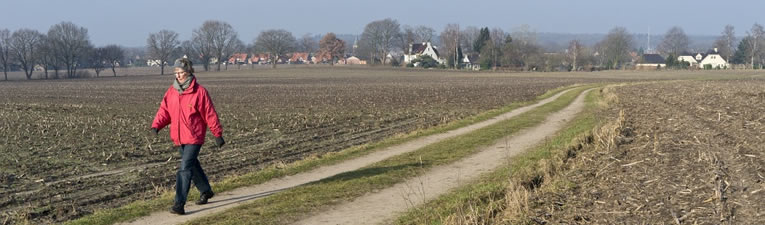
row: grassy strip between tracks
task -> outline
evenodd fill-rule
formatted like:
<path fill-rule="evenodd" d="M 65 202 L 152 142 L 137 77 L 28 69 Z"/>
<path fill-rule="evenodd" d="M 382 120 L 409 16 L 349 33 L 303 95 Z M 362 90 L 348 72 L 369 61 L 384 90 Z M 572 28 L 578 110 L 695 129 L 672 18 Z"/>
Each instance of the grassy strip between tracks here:
<path fill-rule="evenodd" d="M 356 146 L 340 151 L 298 161 L 290 164 L 278 166 L 272 166 L 259 171 L 244 175 L 227 178 L 222 181 L 211 184 L 216 193 L 221 193 L 242 187 L 264 183 L 272 179 L 296 174 L 323 166 L 335 164 L 346 160 L 365 155 L 377 150 L 407 142 L 415 139 L 456 129 L 489 119 L 521 107 L 532 104 L 579 85 L 572 85 L 551 90 L 531 101 L 513 103 L 507 106 L 482 113 L 475 116 L 432 128 L 417 131 L 392 137 L 376 143 Z M 90 215 L 64 223 L 69 225 L 92 224 L 111 224 L 128 221 L 148 215 L 156 211 L 166 210 L 172 205 L 174 190 L 167 190 L 158 198 L 146 200 L 139 200 L 122 207 L 98 211 Z M 189 201 L 195 201 L 200 194 L 193 188 L 189 196 Z"/>
<path fill-rule="evenodd" d="M 475 153 L 483 147 L 490 145 L 499 139 L 519 131 L 542 123 L 549 115 L 566 107 L 583 91 L 593 86 L 585 86 L 576 88 L 562 95 L 558 99 L 508 120 L 501 121 L 497 123 L 460 136 L 429 145 L 415 151 L 392 157 L 361 169 L 344 173 L 325 179 L 288 190 L 238 206 L 225 212 L 201 218 L 190 222 L 192 224 L 282 224 L 291 222 L 311 213 L 333 204 L 338 204 L 393 185 L 424 173 L 428 168 L 451 163 Z"/>
<path fill-rule="evenodd" d="M 507 194 L 513 194 L 507 190 L 512 186 L 510 177 L 528 177 L 526 178 L 518 178 L 522 180 L 535 175 L 533 171 L 539 168 L 549 166 L 548 162 L 553 161 L 556 155 L 565 155 L 570 154 L 568 149 L 572 149 L 591 139 L 592 131 L 600 122 L 596 117 L 595 112 L 598 108 L 598 101 L 602 99 L 601 92 L 596 89 L 590 92 L 585 100 L 586 105 L 584 110 L 580 113 L 552 138 L 548 139 L 531 150 L 511 158 L 507 164 L 453 191 L 410 210 L 404 213 L 396 220 L 396 224 L 480 224 L 501 221 L 505 210 L 513 210 L 514 201 L 506 199 Z M 568 185 L 562 183 L 551 185 Z M 545 176 L 545 182 L 549 182 Z"/>

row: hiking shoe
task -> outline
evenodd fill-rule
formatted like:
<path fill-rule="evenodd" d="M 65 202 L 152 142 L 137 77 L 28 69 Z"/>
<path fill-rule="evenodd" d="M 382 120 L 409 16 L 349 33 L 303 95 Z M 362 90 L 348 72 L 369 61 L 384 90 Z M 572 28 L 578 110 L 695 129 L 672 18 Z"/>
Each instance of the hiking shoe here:
<path fill-rule="evenodd" d="M 174 206 L 170 208 L 170 213 L 180 215 L 184 215 L 185 213 L 184 207 L 181 205 L 174 205 Z"/>
<path fill-rule="evenodd" d="M 214 194 L 211 190 L 210 192 L 204 193 L 201 194 L 199 200 L 196 201 L 196 204 L 199 205 L 207 204 L 209 199 L 213 197 L 214 195 Z"/>

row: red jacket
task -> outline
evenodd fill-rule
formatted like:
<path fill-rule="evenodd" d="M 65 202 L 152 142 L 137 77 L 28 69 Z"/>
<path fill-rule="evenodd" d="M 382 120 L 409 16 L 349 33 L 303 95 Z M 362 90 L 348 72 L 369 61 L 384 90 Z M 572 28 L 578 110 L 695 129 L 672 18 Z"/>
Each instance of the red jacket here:
<path fill-rule="evenodd" d="M 151 127 L 160 130 L 169 124 L 171 138 L 176 146 L 183 144 L 196 144 L 200 145 L 204 144 L 207 126 L 215 137 L 222 137 L 222 128 L 212 101 L 206 89 L 197 83 L 195 78 L 190 78 L 192 79 L 190 86 L 181 95 L 172 85 L 166 92 Z"/>

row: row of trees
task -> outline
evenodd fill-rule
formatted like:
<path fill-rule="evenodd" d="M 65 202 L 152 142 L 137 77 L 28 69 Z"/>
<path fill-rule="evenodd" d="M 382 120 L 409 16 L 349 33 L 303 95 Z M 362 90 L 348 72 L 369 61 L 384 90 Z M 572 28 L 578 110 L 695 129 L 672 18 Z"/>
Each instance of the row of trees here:
<path fill-rule="evenodd" d="M 31 79 L 36 67 L 44 69 L 45 79 L 49 78 L 48 70 L 54 70 L 52 78 L 60 78 L 59 71 L 64 70 L 63 78 L 72 78 L 81 76 L 76 72 L 80 68 L 94 68 L 98 76 L 104 68 L 110 67 L 116 77 L 116 68 L 124 57 L 124 49 L 116 45 L 109 45 L 102 47 L 94 47 L 90 42 L 87 29 L 76 25 L 70 22 L 63 22 L 52 26 L 46 34 L 30 29 L 21 29 L 11 32 L 6 29 L 0 30 L 0 63 L 6 81 L 8 71 L 15 67 L 24 72 L 27 79 Z"/>
<path fill-rule="evenodd" d="M 748 64 L 750 68 L 761 67 L 765 64 L 765 48 L 762 47 L 765 42 L 765 31 L 762 25 L 755 23 L 741 40 L 737 40 L 734 26 L 730 25 L 726 25 L 721 33 L 720 37 L 715 41 L 713 46 L 718 52 L 722 56 L 730 63 L 737 64 Z M 689 52 L 690 40 L 681 27 L 673 27 L 665 33 L 663 40 L 658 47 L 659 52 L 672 58 Z"/>
<path fill-rule="evenodd" d="M 642 54 L 646 49 L 636 48 L 633 36 L 625 27 L 615 27 L 599 42 L 592 46 L 585 46 L 578 40 L 572 40 L 565 52 L 545 54 L 543 46 L 538 44 L 535 32 L 527 25 L 519 27 L 508 33 L 499 28 L 486 28 L 468 27 L 462 30 L 459 24 L 447 24 L 437 37 L 434 29 L 424 26 L 401 26 L 395 19 L 384 19 L 367 23 L 359 41 L 358 56 L 374 63 L 388 64 L 388 54 L 392 52 L 401 52 L 408 54 L 409 44 L 431 41 L 439 41 L 439 50 L 449 68 L 457 68 L 461 66 L 463 55 L 477 55 L 482 68 L 513 67 L 527 70 L 558 65 L 567 65 L 572 70 L 576 70 L 587 64 L 592 67 L 619 68 L 635 60 L 633 53 Z M 729 63 L 740 64 L 747 64 L 751 67 L 764 66 L 765 61 L 765 32 L 760 24 L 755 23 L 744 38 L 738 40 L 735 35 L 735 28 L 731 25 L 727 25 L 713 46 Z M 682 28 L 675 26 L 667 31 L 657 49 L 661 55 L 674 58 L 682 54 L 687 54 L 693 51 L 705 53 L 708 49 L 689 49 L 691 42 Z"/>
<path fill-rule="evenodd" d="M 545 56 L 543 48 L 537 42 L 536 32 L 526 25 L 519 27 L 508 33 L 499 28 L 486 28 L 468 27 L 462 30 L 459 24 L 447 24 L 441 33 L 437 36 L 434 29 L 424 26 L 401 26 L 395 19 L 383 19 L 367 24 L 360 38 L 356 55 L 373 63 L 388 64 L 388 54 L 392 52 L 401 52 L 408 54 L 410 44 L 425 42 L 437 42 L 439 46 L 438 50 L 449 68 L 461 68 L 464 55 L 478 55 L 479 61 L 474 63 L 480 63 L 482 68 L 515 67 L 527 70 L 547 65 L 552 65 L 559 59 L 553 59 Z M 631 40 L 625 29 L 619 28 L 599 46 L 608 46 L 610 50 L 606 56 L 616 63 L 623 61 L 621 55 L 627 55 L 631 47 Z M 573 59 L 582 62 L 588 59 L 584 46 L 577 41 L 572 41 Z"/>
<path fill-rule="evenodd" d="M 543 67 L 547 69 L 556 65 L 566 65 L 572 70 L 577 70 L 584 66 L 611 68 L 619 68 L 633 61 L 632 52 L 643 52 L 642 48 L 637 50 L 632 35 L 623 27 L 616 27 L 610 30 L 604 39 L 592 46 L 586 46 L 577 40 L 572 40 L 563 54 L 545 54 L 544 48 L 537 41 L 536 32 L 527 25 L 521 26 L 508 33 L 499 28 L 486 28 L 468 27 L 462 30 L 459 24 L 448 24 L 437 36 L 435 30 L 426 26 L 415 26 L 401 25 L 395 20 L 389 18 L 370 22 L 366 25 L 353 54 L 372 63 L 393 64 L 399 63 L 396 57 L 388 58 L 393 51 L 408 54 L 410 44 L 425 42 L 438 42 L 440 46 L 439 50 L 448 67 L 459 68 L 465 55 L 476 55 L 482 68 L 512 67 L 527 70 Z M 269 52 L 273 62 L 290 52 L 297 51 L 313 52 L 317 43 L 308 35 L 303 36 L 301 40 L 297 40 L 290 32 L 279 29 L 262 31 L 248 47 L 238 40 L 236 33 L 228 23 L 217 21 L 207 21 L 199 29 L 195 29 L 191 40 L 178 43 L 176 32 L 162 30 L 158 33 L 150 35 L 147 46 L 152 58 L 163 59 L 173 56 L 172 52 L 180 50 L 184 55 L 193 56 L 203 62 L 207 71 L 211 57 L 219 59 L 226 59 L 236 52 L 246 51 L 253 52 Z M 765 49 L 763 45 L 765 33 L 761 25 L 755 24 L 742 40 L 736 40 L 734 27 L 730 25 L 726 26 L 714 46 L 729 62 L 738 64 L 765 65 Z M 675 57 L 689 52 L 690 40 L 681 27 L 672 27 L 667 31 L 657 50 L 666 57 Z M 331 32 L 322 38 L 316 55 L 332 57 L 332 62 L 343 56 L 348 46 Z M 160 43 L 170 43 L 164 49 Z M 172 38 L 159 39 L 155 37 L 167 36 Z"/>
<path fill-rule="evenodd" d="M 298 50 L 313 52 L 316 44 L 310 36 L 306 35 L 299 41 L 288 31 L 281 29 L 272 29 L 263 31 L 254 39 L 250 45 L 246 45 L 239 39 L 238 34 L 229 23 L 220 21 L 210 20 L 205 22 L 198 28 L 193 30 L 191 39 L 180 42 L 178 33 L 168 30 L 162 30 L 156 33 L 151 33 L 147 39 L 147 48 L 150 59 L 158 60 L 161 68 L 161 74 L 164 74 L 164 67 L 171 60 L 178 57 L 185 56 L 201 63 L 206 72 L 210 69 L 211 62 L 217 65 L 216 70 L 220 71 L 223 63 L 228 59 L 234 54 L 241 52 L 263 52 L 269 54 L 271 62 L 276 62 L 282 57 L 289 53 Z M 335 34 L 327 33 L 320 42 L 318 55 L 328 56 L 332 62 L 343 56 L 345 49 L 345 42 L 336 38 Z M 271 64 L 276 68 L 276 63 Z"/>
<path fill-rule="evenodd" d="M 389 64 L 399 64 L 397 57 L 388 57 L 394 52 L 407 54 L 412 43 L 435 42 L 439 44 L 439 52 L 449 68 L 460 68 L 465 55 L 475 56 L 482 68 L 512 67 L 527 70 L 564 65 L 575 71 L 585 66 L 598 66 L 606 68 L 620 68 L 634 59 L 632 52 L 642 52 L 642 48 L 636 50 L 632 34 L 622 27 L 614 28 L 599 42 L 592 46 L 586 46 L 577 40 L 572 40 L 564 53 L 546 53 L 541 45 L 537 43 L 536 32 L 525 24 L 508 33 L 499 28 L 485 28 L 469 27 L 462 29 L 459 24 L 448 24 L 437 36 L 435 30 L 426 26 L 403 26 L 392 18 L 368 22 L 353 49 L 355 55 L 372 63 Z M 344 56 L 349 46 L 333 33 L 326 33 L 318 43 L 307 33 L 299 41 L 288 31 L 281 29 L 264 30 L 249 44 L 245 44 L 231 25 L 223 21 L 210 20 L 193 30 L 191 40 L 180 41 L 178 32 L 163 30 L 148 35 L 146 48 L 149 59 L 158 60 L 163 75 L 165 65 L 170 61 L 182 56 L 187 56 L 198 62 L 208 71 L 212 63 L 217 65 L 216 70 L 220 70 L 223 63 L 234 54 L 239 52 L 268 53 L 271 62 L 276 62 L 290 52 L 301 51 L 312 53 L 333 63 Z M 111 68 L 113 75 L 117 74 L 115 68 L 124 62 L 125 49 L 116 45 L 94 47 L 90 42 L 87 29 L 67 21 L 52 26 L 46 34 L 30 29 L 21 29 L 11 32 L 6 29 L 0 31 L 0 61 L 6 80 L 8 71 L 14 68 L 25 72 L 27 79 L 31 79 L 35 68 L 44 70 L 45 78 L 49 78 L 48 70 L 54 70 L 52 78 L 60 78 L 59 70 L 65 71 L 63 77 L 68 78 L 78 77 L 78 68 L 94 68 L 97 77 L 105 68 Z M 761 24 L 755 24 L 740 41 L 736 38 L 734 26 L 727 25 L 713 46 L 731 63 L 748 64 L 752 67 L 765 65 L 765 31 Z M 665 34 L 657 50 L 666 57 L 673 58 L 689 51 L 690 40 L 681 27 L 672 27 Z"/>

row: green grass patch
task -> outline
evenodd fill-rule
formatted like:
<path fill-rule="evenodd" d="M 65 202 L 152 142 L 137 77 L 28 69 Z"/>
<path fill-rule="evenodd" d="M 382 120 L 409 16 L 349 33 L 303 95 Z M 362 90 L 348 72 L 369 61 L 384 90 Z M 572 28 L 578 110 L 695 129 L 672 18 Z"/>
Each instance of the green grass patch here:
<path fill-rule="evenodd" d="M 384 148 L 404 143 L 422 137 L 445 132 L 463 127 L 495 117 L 521 107 L 533 104 L 541 100 L 577 86 L 571 86 L 561 87 L 548 91 L 544 94 L 539 96 L 533 101 L 513 103 L 498 109 L 490 110 L 468 118 L 438 126 L 391 137 L 379 142 L 356 146 L 334 153 L 329 153 L 319 156 L 302 160 L 283 166 L 272 166 L 259 171 L 239 176 L 227 178 L 220 182 L 216 182 L 211 184 L 216 193 L 221 193 L 242 187 L 260 184 L 273 179 L 296 174 L 314 169 L 323 166 L 336 164 L 343 161 L 365 155 Z M 147 216 L 156 211 L 167 210 L 173 203 L 174 191 L 166 190 L 158 198 L 136 201 L 122 207 L 97 211 L 90 215 L 64 223 L 68 225 L 103 225 L 129 221 L 141 217 Z M 191 189 L 188 200 L 195 201 L 200 196 L 196 189 Z"/>
<path fill-rule="evenodd" d="M 188 224 L 280 224 L 289 223 L 305 215 L 330 205 L 348 201 L 374 191 L 390 187 L 405 180 L 422 174 L 430 167 L 451 163 L 472 154 L 502 138 L 521 130 L 538 124 L 544 121 L 547 116 L 564 108 L 572 102 L 582 91 L 593 86 L 582 86 L 564 94 L 554 101 L 517 116 L 513 119 L 505 120 L 470 133 L 426 146 L 413 152 L 395 156 L 369 166 L 353 171 L 344 173 L 325 179 L 288 190 L 235 207 L 225 212 L 192 221 Z"/>
<path fill-rule="evenodd" d="M 566 150 L 575 140 L 588 134 L 599 122 L 594 113 L 597 108 L 597 100 L 602 96 L 597 88 L 590 92 L 585 98 L 586 108 L 580 113 L 552 138 L 537 146 L 533 149 L 511 158 L 510 163 L 497 169 L 466 185 L 406 212 L 396 220 L 396 224 L 445 224 L 444 219 L 456 214 L 462 213 L 466 214 L 473 213 L 489 217 L 494 209 L 502 208 L 499 204 L 506 204 L 504 200 L 509 182 L 508 178 L 515 175 L 524 168 L 536 165 L 541 159 L 551 159 L 554 155 Z M 552 186 L 566 186 L 571 184 L 556 183 Z M 471 212 L 466 212 L 468 208 Z"/>

